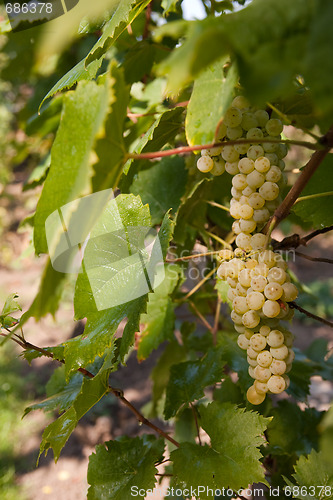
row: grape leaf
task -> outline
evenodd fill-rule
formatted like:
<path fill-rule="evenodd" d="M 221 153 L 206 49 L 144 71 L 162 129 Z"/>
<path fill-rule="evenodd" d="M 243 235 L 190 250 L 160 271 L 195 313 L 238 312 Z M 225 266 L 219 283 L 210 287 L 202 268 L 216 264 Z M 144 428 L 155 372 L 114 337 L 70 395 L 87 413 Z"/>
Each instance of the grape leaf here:
<path fill-rule="evenodd" d="M 153 387 L 152 392 L 153 396 L 152 403 L 152 416 L 155 416 L 159 413 L 158 406 L 165 391 L 170 377 L 170 367 L 182 361 L 186 358 L 186 350 L 183 345 L 181 345 L 174 339 L 169 343 L 152 371 L 151 376 L 153 383 Z"/>
<path fill-rule="evenodd" d="M 104 28 L 103 34 L 91 49 L 85 61 L 86 66 L 90 65 L 94 60 L 102 58 L 108 50 L 121 34 L 134 20 L 150 2 L 150 0 L 122 0 L 119 4 L 110 20 Z"/>
<path fill-rule="evenodd" d="M 242 388 L 245 393 L 251 384 L 252 380 L 248 373 L 248 365 L 246 357 L 246 352 L 240 349 L 237 343 L 237 335 L 229 332 L 224 331 L 222 332 L 218 332 L 218 345 L 222 347 L 222 353 L 223 359 L 225 359 L 231 369 L 238 374 L 240 383 Z"/>
<path fill-rule="evenodd" d="M 196 361 L 188 361 L 172 366 L 170 370 L 170 377 L 167 388 L 164 415 L 166 419 L 173 417 L 182 405 L 189 403 L 204 396 L 204 388 L 218 381 L 222 378 L 224 365 L 222 358 L 221 349 L 210 349 L 204 357 Z"/>
<path fill-rule="evenodd" d="M 131 152 L 137 153 L 137 154 L 141 153 L 158 151 L 174 138 L 181 126 L 181 121 L 183 110 L 182 106 L 174 109 L 166 111 L 159 116 L 144 135 L 137 140 L 131 148 Z M 129 159 L 126 163 L 124 168 L 124 172 L 129 179 L 132 180 L 135 172 L 134 165 L 130 171 L 131 166 L 134 161 L 133 159 Z M 128 179 L 123 179 L 123 182 L 129 184 Z"/>
<path fill-rule="evenodd" d="M 6 298 L 5 303 L 0 314 L 0 322 L 7 316 L 12 314 L 13 313 L 18 311 L 22 311 L 22 309 L 17 300 L 18 296 L 16 293 L 12 293 Z"/>
<path fill-rule="evenodd" d="M 303 0 L 295 0 L 292 4 L 287 0 L 257 0 L 238 12 L 194 22 L 189 24 L 184 43 L 159 65 L 158 73 L 168 76 L 168 88 L 171 93 L 178 93 L 179 89 L 187 85 L 205 68 L 227 54 L 234 56 L 240 73 L 241 81 L 252 100 L 259 102 L 293 91 L 292 79 L 298 74 L 303 72 L 309 30 L 313 23 L 315 1 L 304 4 Z M 169 26 L 161 28 L 165 36 L 173 27 Z M 275 28 L 267 31 L 267 26 Z M 160 36 L 157 30 L 156 37 Z"/>
<path fill-rule="evenodd" d="M 74 401 L 72 406 L 55 421 L 47 426 L 43 433 L 39 456 L 45 451 L 46 453 L 49 448 L 53 449 L 55 462 L 57 462 L 62 449 L 76 426 L 80 418 L 100 400 L 108 391 L 108 384 L 109 370 L 102 371 L 92 379 L 88 379 L 84 378 L 81 388 Z M 67 398 L 61 401 L 64 406 L 68 403 L 68 393 Z M 73 387 L 74 393 L 77 389 Z"/>
<path fill-rule="evenodd" d="M 328 155 L 313 175 L 305 188 L 302 192 L 301 197 L 315 194 L 330 193 L 328 196 L 313 198 L 296 203 L 293 208 L 294 213 L 304 221 L 312 224 L 314 229 L 320 229 L 333 224 L 333 177 L 331 174 L 333 167 L 333 160 L 332 155 Z"/>
<path fill-rule="evenodd" d="M 177 12 L 177 5 L 179 1 L 180 0 L 162 0 L 161 5 L 164 10 L 163 16 L 164 15 L 165 17 L 168 13 L 173 12 Z"/>
<path fill-rule="evenodd" d="M 293 498 L 305 500 L 309 500 L 314 498 L 314 491 L 316 500 L 333 499 L 333 477 L 331 469 L 324 460 L 322 454 L 312 450 L 308 456 L 301 456 L 294 467 L 295 471 L 293 477 L 296 481 L 296 485 L 291 481 L 286 478 L 284 478 L 287 484 L 292 488 Z M 297 484 L 300 488 L 297 493 Z M 304 486 L 303 492 L 300 487 Z"/>
<path fill-rule="evenodd" d="M 94 173 L 92 183 L 94 192 L 100 191 L 109 187 L 116 188 L 120 176 L 122 171 L 124 158 L 126 152 L 123 138 L 124 122 L 127 115 L 127 109 L 129 97 L 129 87 L 125 84 L 123 72 L 113 62 L 110 69 L 110 92 L 113 96 L 110 99 L 108 113 L 104 126 L 104 131 L 98 134 L 98 139 L 96 142 L 95 151 L 99 160 L 93 165 Z"/>
<path fill-rule="evenodd" d="M 333 458 L 332 454 L 333 438 L 333 406 L 332 406 L 325 415 L 320 425 L 319 430 L 321 434 L 320 437 L 320 448 L 323 457 L 326 462 L 330 465 L 331 469 L 333 468 Z"/>
<path fill-rule="evenodd" d="M 216 130 L 219 123 L 224 115 L 230 104 L 234 93 L 234 88 L 237 81 L 237 73 L 233 64 L 225 77 L 223 67 L 229 58 L 224 58 L 215 63 L 203 72 L 195 81 L 190 101 L 187 110 L 185 125 L 187 142 L 192 146 L 202 144 L 214 143 Z"/>
<path fill-rule="evenodd" d="M 262 482 L 266 483 L 263 468 L 260 461 L 262 457 L 258 447 L 264 443 L 263 434 L 270 420 L 254 412 L 238 408 L 234 405 L 214 402 L 205 407 L 200 407 L 201 419 L 201 425 L 211 438 L 211 448 L 206 445 L 202 447 L 187 443 L 181 444 L 179 448 L 171 453 L 171 458 L 174 462 L 174 473 L 179 484 L 185 484 L 186 488 L 193 486 L 197 487 L 202 486 L 212 488 L 229 488 L 237 490 L 255 482 Z M 203 492 L 196 495 L 204 499 L 210 497 Z"/>
<path fill-rule="evenodd" d="M 143 330 L 140 332 L 137 355 L 139 360 L 146 359 L 154 349 L 156 349 L 163 341 L 172 339 L 173 335 L 175 318 L 174 310 L 175 306 L 172 301 L 171 295 L 179 284 L 181 272 L 181 267 L 172 265 L 165 267 L 165 277 L 162 283 L 158 286 L 156 290 L 148 296 L 147 312 L 141 315 L 140 322 L 143 326 Z"/>
<path fill-rule="evenodd" d="M 259 448 L 265 441 L 263 434 L 272 418 L 265 418 L 256 412 L 246 411 L 228 403 L 224 404 L 217 402 L 213 402 L 206 407 L 200 409 L 203 428 L 211 438 L 211 447 L 219 453 L 220 461 L 219 468 L 216 472 L 216 482 L 221 485 L 228 486 L 235 490 L 241 487 L 245 487 L 254 482 L 265 482 L 264 477 L 264 470 L 260 462 L 261 455 Z"/>
<path fill-rule="evenodd" d="M 299 455 L 310 453 L 313 447 L 317 447 L 318 437 L 317 427 L 321 419 L 322 414 L 313 408 L 306 408 L 302 410 L 296 405 L 286 400 L 278 401 L 278 407 L 272 409 L 271 413 L 273 420 L 269 426 L 267 431 L 270 453 L 275 455 L 279 454 L 283 455 L 287 454 L 292 455 L 296 454 Z"/>
<path fill-rule="evenodd" d="M 165 158 L 160 161 L 155 163 L 147 170 L 141 170 L 132 183 L 130 190 L 133 194 L 139 195 L 144 203 L 148 203 L 149 205 L 153 225 L 160 223 L 166 211 L 172 209 L 174 214 L 178 210 L 181 198 L 185 191 L 185 187 L 187 180 L 187 172 L 185 168 L 185 163 L 183 157 L 179 157 Z"/>
<path fill-rule="evenodd" d="M 47 253 L 48 248 L 45 231 L 45 222 L 48 216 L 56 210 L 79 197 L 87 188 L 91 173 L 89 165 L 89 155 L 97 133 L 105 117 L 109 94 L 107 85 L 98 85 L 94 82 L 79 82 L 76 90 L 66 94 L 59 128 L 51 152 L 51 167 L 38 203 L 35 216 L 34 233 L 34 241 L 36 253 Z"/>
<path fill-rule="evenodd" d="M 103 58 L 92 61 L 89 65 L 85 66 L 85 59 L 83 59 L 67 72 L 49 91 L 45 96 L 41 102 L 39 108 L 40 109 L 45 101 L 57 93 L 65 89 L 69 89 L 74 86 L 78 82 L 84 80 L 92 80 L 96 75 L 98 70 L 103 62 Z"/>
<path fill-rule="evenodd" d="M 162 439 L 157 439 L 150 435 L 145 435 L 141 437 L 131 438 L 123 438 L 118 441 L 111 441 L 97 446 L 96 452 L 89 457 L 88 476 L 88 482 L 90 486 L 88 492 L 88 500 L 100 500 L 103 498 L 110 500 L 122 500 L 126 498 L 130 498 L 134 491 L 142 489 L 149 490 L 154 488 L 156 482 L 155 475 L 157 471 L 155 463 L 162 458 L 164 449 L 164 443 Z"/>

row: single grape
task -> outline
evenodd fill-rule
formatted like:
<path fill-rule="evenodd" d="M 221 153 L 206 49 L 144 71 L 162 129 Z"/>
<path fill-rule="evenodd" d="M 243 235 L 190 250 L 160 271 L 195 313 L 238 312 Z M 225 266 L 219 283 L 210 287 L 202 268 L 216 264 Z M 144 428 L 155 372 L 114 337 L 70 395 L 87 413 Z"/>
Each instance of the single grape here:
<path fill-rule="evenodd" d="M 259 324 L 260 320 L 260 318 L 257 312 L 252 310 L 248 310 L 250 311 L 245 312 L 242 317 L 242 322 L 245 327 L 250 328 L 254 328 Z"/>
<path fill-rule="evenodd" d="M 265 200 L 269 201 L 273 200 L 278 197 L 279 193 L 279 188 L 277 184 L 273 182 L 270 182 L 266 181 L 259 186 L 259 193 Z M 247 182 L 250 186 L 250 184 L 247 178 Z"/>
<path fill-rule="evenodd" d="M 264 110 L 260 109 L 256 111 L 255 111 L 254 115 L 257 120 L 259 126 L 263 128 L 265 126 L 269 119 L 269 114 Z"/>
<path fill-rule="evenodd" d="M 256 351 L 251 347 L 249 346 L 247 349 L 247 356 L 248 356 L 252 359 L 256 360 L 258 355 L 258 351 Z"/>
<path fill-rule="evenodd" d="M 262 249 L 265 245 L 266 244 L 267 236 L 261 233 L 255 233 L 251 238 L 251 245 L 253 250 L 258 250 Z"/>
<path fill-rule="evenodd" d="M 248 176 L 246 176 L 243 174 L 237 174 L 233 177 L 232 181 L 232 185 L 237 189 L 241 190 L 245 188 L 248 184 L 247 179 Z"/>
<path fill-rule="evenodd" d="M 280 119 L 271 119 L 269 120 L 268 120 L 265 126 L 265 128 L 267 132 L 270 136 L 279 136 L 283 130 L 283 125 Z"/>
<path fill-rule="evenodd" d="M 284 344 L 283 346 L 275 348 L 271 347 L 270 349 L 271 355 L 272 353 L 273 358 L 280 360 L 285 360 L 289 354 L 288 349 Z"/>
<path fill-rule="evenodd" d="M 237 342 L 238 346 L 242 349 L 246 351 L 249 346 L 249 341 L 245 336 L 244 334 L 240 334 L 238 337 Z"/>
<path fill-rule="evenodd" d="M 224 146 L 221 154 L 223 159 L 227 162 L 234 162 L 238 161 L 239 157 L 239 154 L 232 145 L 228 145 Z"/>
<path fill-rule="evenodd" d="M 226 134 L 228 139 L 232 140 L 236 140 L 242 137 L 243 131 L 242 127 L 240 126 L 236 126 L 238 127 L 227 127 L 227 132 Z"/>
<path fill-rule="evenodd" d="M 285 283 L 282 285 L 283 291 L 282 301 L 283 300 L 287 301 L 285 302 L 290 302 L 295 300 L 296 299 L 298 295 L 298 291 L 296 286 L 294 284 L 290 283 Z"/>
<path fill-rule="evenodd" d="M 285 389 L 286 388 L 286 384 L 284 378 L 280 376 L 276 375 L 272 375 L 268 381 L 267 382 L 267 386 L 270 391 L 274 394 L 278 394 L 282 393 Z"/>
<path fill-rule="evenodd" d="M 261 129 L 257 127 L 253 127 L 247 131 L 246 138 L 249 139 L 260 139 L 264 137 L 263 133 Z"/>
<path fill-rule="evenodd" d="M 251 233 L 254 231 L 255 231 L 257 224 L 253 219 L 240 219 L 239 224 L 240 224 L 240 228 L 243 233 Z"/>
<path fill-rule="evenodd" d="M 249 144 L 234 144 L 234 147 L 237 152 L 241 155 L 246 155 L 248 150 L 250 146 Z"/>
<path fill-rule="evenodd" d="M 232 107 L 237 108 L 241 110 L 244 110 L 250 107 L 250 103 L 249 102 L 244 96 L 240 95 L 234 98 L 231 105 Z"/>
<path fill-rule="evenodd" d="M 251 348 L 257 351 L 262 351 L 266 346 L 267 340 L 266 342 L 266 337 L 263 336 L 259 334 L 255 334 L 251 337 L 250 342 L 250 344 Z"/>
<path fill-rule="evenodd" d="M 281 285 L 285 282 L 286 278 L 286 274 L 284 270 L 280 268 L 276 267 L 272 267 L 269 272 L 267 278 L 269 283 L 272 282 L 276 282 L 280 284 Z"/>
<path fill-rule="evenodd" d="M 247 175 L 246 178 L 246 183 L 251 187 L 256 189 L 261 187 L 265 182 L 265 176 L 256 170 L 254 170 L 254 171 Z M 260 191 L 259 192 L 264 199 L 266 199 Z"/>
<path fill-rule="evenodd" d="M 250 366 L 250 367 L 255 368 L 258 364 L 256 360 L 257 359 L 250 358 L 248 355 L 247 357 L 247 361 Z M 255 376 L 252 377 L 255 378 Z"/>
<path fill-rule="evenodd" d="M 270 347 L 275 347 L 273 348 L 281 347 L 284 343 L 284 336 L 282 332 L 278 330 L 271 330 L 267 338 L 267 342 Z"/>
<path fill-rule="evenodd" d="M 258 354 L 257 359 L 258 365 L 260 365 L 262 367 L 267 368 L 271 365 L 273 358 L 270 352 L 266 350 L 264 350 Z M 273 370 L 270 367 L 271 371 Z"/>
<path fill-rule="evenodd" d="M 265 200 L 259 193 L 255 192 L 249 195 L 249 205 L 254 209 L 258 209 L 262 208 L 265 204 Z"/>
<path fill-rule="evenodd" d="M 231 175 L 235 175 L 239 173 L 238 165 L 238 161 L 230 162 L 227 161 L 225 164 L 225 168 L 226 172 L 230 174 Z"/>
<path fill-rule="evenodd" d="M 255 210 L 254 211 L 253 218 L 258 224 L 267 222 L 270 217 L 270 213 L 267 208 L 261 208 L 263 209 Z"/>
<path fill-rule="evenodd" d="M 225 161 L 221 158 L 217 158 L 219 159 L 214 159 L 214 165 L 212 169 L 211 170 L 211 174 L 215 176 L 219 176 L 223 174 L 225 171 Z"/>
<path fill-rule="evenodd" d="M 255 380 L 253 385 L 258 394 L 266 394 L 268 390 L 268 388 L 267 383 L 260 382 L 257 380 Z"/>
<path fill-rule="evenodd" d="M 208 156 L 202 156 L 198 159 L 197 163 L 197 167 L 201 172 L 205 173 L 211 171 L 214 166 L 214 162 L 212 158 Z"/>
<path fill-rule="evenodd" d="M 262 146 L 258 144 L 257 144 L 249 147 L 247 151 L 247 157 L 253 160 L 255 160 L 258 158 L 263 156 L 264 154 L 264 150 Z"/>
<path fill-rule="evenodd" d="M 282 173 L 281 175 L 281 171 L 278 166 L 274 165 L 272 165 L 268 171 L 266 173 L 266 181 L 276 183 L 280 180 Z"/>
<path fill-rule="evenodd" d="M 236 245 L 240 248 L 244 249 L 245 250 L 251 250 L 251 236 L 247 234 L 242 232 L 236 236 Z"/>
<path fill-rule="evenodd" d="M 254 161 L 246 157 L 243 158 L 238 161 L 238 168 L 240 172 L 244 174 L 248 174 L 252 172 L 254 170 L 255 166 L 255 165 Z"/>
<path fill-rule="evenodd" d="M 239 214 L 241 218 L 246 219 L 251 219 L 251 218 L 253 215 L 253 209 L 250 205 L 244 204 L 239 209 Z M 241 204 L 241 199 L 240 202 Z"/>
<path fill-rule="evenodd" d="M 222 153 L 223 147 L 224 146 L 214 146 L 216 147 L 208 148 L 206 151 L 206 153 L 210 156 L 218 156 Z"/>
<path fill-rule="evenodd" d="M 263 294 L 255 291 L 248 294 L 246 298 L 249 309 L 256 310 L 260 310 L 263 306 L 265 302 L 265 298 Z"/>
<path fill-rule="evenodd" d="M 260 328 L 259 333 L 262 335 L 267 337 L 269 334 L 271 330 L 269 326 L 268 325 L 264 325 Z"/>
<path fill-rule="evenodd" d="M 257 365 L 254 370 L 254 372 L 256 380 L 260 381 L 261 382 L 267 382 L 271 376 L 272 374 L 270 369 L 268 368 L 261 367 L 260 365 Z"/>
<path fill-rule="evenodd" d="M 276 301 L 281 298 L 282 294 L 283 294 L 283 290 L 282 286 L 278 283 L 274 282 L 270 282 L 265 288 L 264 293 L 266 298 L 270 300 Z"/>
<path fill-rule="evenodd" d="M 267 300 L 264 305 L 263 304 L 262 310 L 265 316 L 266 316 L 269 318 L 273 318 L 277 316 L 280 312 L 280 306 L 278 302 L 273 300 Z"/>
<path fill-rule="evenodd" d="M 240 271 L 238 278 L 239 282 L 242 286 L 247 288 L 250 287 L 251 283 L 251 270 L 249 269 L 244 269 Z"/>
<path fill-rule="evenodd" d="M 287 366 L 285 362 L 285 361 L 271 358 L 273 359 L 271 364 L 270 367 L 271 370 L 273 375 L 282 375 L 286 372 Z"/>
<path fill-rule="evenodd" d="M 242 113 L 239 109 L 234 107 L 231 107 L 226 111 L 223 122 L 227 127 L 236 127 L 241 124 L 242 120 Z"/>
<path fill-rule="evenodd" d="M 239 282 L 238 282 L 236 286 L 236 291 L 239 296 L 246 297 L 247 295 L 247 288 L 242 286 Z"/>
<path fill-rule="evenodd" d="M 240 296 L 236 296 L 234 300 L 233 301 L 233 310 L 234 310 L 239 314 L 243 314 L 250 310 L 247 304 L 247 299 L 244 297 Z"/>
<path fill-rule="evenodd" d="M 265 156 L 261 156 L 257 158 L 254 163 L 254 167 L 258 172 L 263 173 L 268 172 L 271 166 L 270 160 L 266 157 Z"/>
<path fill-rule="evenodd" d="M 250 403 L 254 405 L 258 405 L 262 403 L 265 399 L 265 393 L 258 393 L 253 385 L 248 389 L 247 394 L 247 398 Z"/>
<path fill-rule="evenodd" d="M 242 194 L 248 197 L 252 195 L 255 191 L 254 189 L 249 186 L 247 186 L 247 187 L 243 189 Z"/>

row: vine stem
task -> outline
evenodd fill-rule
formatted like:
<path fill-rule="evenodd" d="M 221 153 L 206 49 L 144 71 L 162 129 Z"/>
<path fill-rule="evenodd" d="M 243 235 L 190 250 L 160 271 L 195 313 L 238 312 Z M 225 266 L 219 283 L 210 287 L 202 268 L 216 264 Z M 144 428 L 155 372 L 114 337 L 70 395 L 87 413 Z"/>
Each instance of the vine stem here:
<path fill-rule="evenodd" d="M 122 390 L 113 387 L 109 385 L 108 387 L 110 392 L 115 396 L 126 406 L 127 406 L 136 417 L 138 421 L 150 428 L 173 444 L 177 447 L 181 446 L 177 441 L 170 436 L 164 431 L 146 418 L 125 398 Z M 26 341 L 24 338 L 17 335 L 17 338 L 12 337 L 12 340 L 22 347 L 24 349 L 31 349 L 40 353 L 47 357 L 60 362 L 60 363 L 65 364 L 64 360 L 59 360 L 55 359 L 52 353 L 40 347 L 34 345 Z M 95 376 L 94 374 L 84 368 L 79 368 L 77 371 L 81 373 L 92 380 Z M 0 334 L 6 337 L 6 334 Z"/>
<path fill-rule="evenodd" d="M 133 159 L 137 160 L 144 159 L 155 159 L 175 155 L 188 154 L 194 152 L 221 146 L 243 144 L 259 144 L 267 142 L 280 144 L 281 143 L 305 147 L 317 151 L 326 151 L 321 144 L 306 141 L 302 141 L 285 139 L 262 138 L 258 139 L 253 138 L 251 139 L 241 139 L 224 141 L 216 143 L 211 143 L 202 145 L 190 146 L 183 146 L 181 147 L 153 152 L 141 153 L 127 153 L 124 160 Z"/>
<path fill-rule="evenodd" d="M 295 183 L 288 193 L 286 197 L 275 211 L 273 216 L 264 228 L 262 232 L 266 233 L 268 229 L 273 223 L 275 228 L 282 220 L 288 216 L 292 207 L 295 203 L 300 194 L 307 184 L 312 176 L 330 151 L 333 146 L 333 125 L 328 132 L 324 135 L 320 142 L 325 148 L 315 151 L 297 179 Z"/>
<path fill-rule="evenodd" d="M 314 314 L 308 311 L 297 304 L 296 302 L 292 301 L 293 302 L 289 302 L 289 306 L 292 308 L 297 310 L 309 317 L 323 323 L 324 324 L 333 328 L 333 322 L 332 322 Z"/>
<path fill-rule="evenodd" d="M 326 263 L 333 264 L 333 259 L 324 258 L 318 257 L 313 257 L 309 255 L 307 255 L 297 251 L 295 251 L 295 255 L 303 258 L 310 261 L 317 262 L 321 262 Z"/>
<path fill-rule="evenodd" d="M 193 415 L 197 432 L 198 440 L 200 446 L 202 446 L 202 444 L 200 434 L 200 427 L 198 421 L 196 410 L 196 409 L 192 403 L 190 403 L 190 405 Z"/>
<path fill-rule="evenodd" d="M 286 237 L 280 242 L 273 240 L 273 249 L 285 249 L 296 248 L 301 245 L 306 246 L 309 241 L 320 234 L 324 234 L 328 232 L 333 230 L 333 225 L 320 229 L 316 230 L 305 236 L 301 237 L 300 235 L 296 234 Z"/>
<path fill-rule="evenodd" d="M 165 262 L 170 263 L 180 262 L 203 257 L 211 255 L 215 255 L 221 252 L 218 249 L 217 251 L 213 251 L 195 254 L 192 254 L 187 256 L 181 257 L 174 259 L 165 259 Z"/>

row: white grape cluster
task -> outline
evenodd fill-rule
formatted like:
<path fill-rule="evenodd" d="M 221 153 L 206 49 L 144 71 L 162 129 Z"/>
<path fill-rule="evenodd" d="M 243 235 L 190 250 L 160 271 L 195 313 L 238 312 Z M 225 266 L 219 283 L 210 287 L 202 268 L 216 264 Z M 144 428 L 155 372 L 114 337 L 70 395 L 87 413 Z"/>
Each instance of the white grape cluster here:
<path fill-rule="evenodd" d="M 263 402 L 268 392 L 277 394 L 283 392 L 289 385 L 288 373 L 294 357 L 292 347 L 293 335 L 281 325 L 280 320 L 291 320 L 294 311 L 287 305 L 297 297 L 297 288 L 290 281 L 286 263 L 279 254 L 267 248 L 267 236 L 259 232 L 268 220 L 280 202 L 280 189 L 285 182 L 283 171 L 285 166 L 283 159 L 287 153 L 287 147 L 275 140 L 281 138 L 283 123 L 278 119 L 271 119 L 265 110 L 251 108 L 247 100 L 242 96 L 238 96 L 233 101 L 224 118 L 219 138 L 232 141 L 245 138 L 249 142 L 218 147 L 203 151 L 197 163 L 199 170 L 219 175 L 225 171 L 233 176 L 230 207 L 230 214 L 235 219 L 232 228 L 236 236 L 236 251 L 223 250 L 220 255 L 222 261 L 217 273 L 220 278 L 226 280 L 230 286 L 228 297 L 232 303 L 231 317 L 239 334 L 238 345 L 247 351 L 250 375 L 254 380 L 254 384 L 248 389 L 247 398 L 253 404 L 259 404 Z M 260 143 L 251 143 L 251 139 L 259 140 L 264 138 L 273 140 Z"/>
<path fill-rule="evenodd" d="M 230 286 L 228 293 L 228 297 L 232 304 L 231 316 L 236 330 L 239 334 L 238 341 L 239 347 L 247 351 L 247 358 L 249 365 L 249 374 L 254 379 L 254 383 L 247 392 L 247 398 L 253 404 L 259 404 L 263 402 L 267 392 L 278 394 L 284 391 L 289 385 L 289 377 L 285 374 L 290 371 L 294 355 L 292 348 L 293 338 L 292 334 L 280 324 L 280 320 L 291 320 L 294 311 L 287 305 L 297 297 L 297 288 L 292 284 L 286 271 L 287 265 L 279 253 L 263 249 L 246 254 L 241 249 L 220 251 L 220 256 L 223 261 L 219 267 L 217 273 L 220 278 L 226 280 Z"/>

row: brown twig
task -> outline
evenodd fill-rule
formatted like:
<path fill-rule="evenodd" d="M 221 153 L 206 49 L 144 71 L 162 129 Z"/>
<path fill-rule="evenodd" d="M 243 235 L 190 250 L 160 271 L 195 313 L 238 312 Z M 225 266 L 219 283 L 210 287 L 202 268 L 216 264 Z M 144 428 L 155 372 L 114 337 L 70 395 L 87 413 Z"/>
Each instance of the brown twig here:
<path fill-rule="evenodd" d="M 192 301 L 188 301 L 189 305 L 191 306 L 195 313 L 199 318 L 208 330 L 212 333 L 213 333 L 213 328 L 210 324 L 200 312 Z"/>
<path fill-rule="evenodd" d="M 214 322 L 213 330 L 212 334 L 213 338 L 213 345 L 216 346 L 217 342 L 217 336 L 219 321 L 220 317 L 221 305 L 221 300 L 219 296 L 217 299 L 217 303 L 216 308 Z"/>
<path fill-rule="evenodd" d="M 287 249 L 296 248 L 301 245 L 306 246 L 309 241 L 320 234 L 324 234 L 328 232 L 333 230 L 333 225 L 331 226 L 316 230 L 303 237 L 297 234 L 294 234 L 285 238 L 281 241 L 272 240 L 274 250 L 283 249 Z"/>
<path fill-rule="evenodd" d="M 152 10 L 152 6 L 153 0 L 148 4 L 148 5 L 146 9 L 145 18 L 145 23 L 142 38 L 144 40 L 148 38 L 150 29 L 149 26 L 151 19 Z"/>
<path fill-rule="evenodd" d="M 198 439 L 199 445 L 202 446 L 202 444 L 200 434 L 200 427 L 198 422 L 197 413 L 196 415 L 196 410 L 192 403 L 190 403 L 190 405 L 193 415 L 196 427 Z"/>
<path fill-rule="evenodd" d="M 333 329 L 333 322 L 332 322 L 314 314 L 306 310 L 293 301 L 288 303 L 290 307 L 299 311 L 309 317 L 323 323 L 328 326 L 332 327 Z"/>
<path fill-rule="evenodd" d="M 333 146 L 333 125 L 328 132 L 323 137 L 320 142 L 325 147 L 314 152 L 293 186 L 290 190 L 285 198 L 275 211 L 273 216 L 267 224 L 262 232 L 267 231 L 267 228 L 273 223 L 275 228 L 282 220 L 288 216 L 292 207 L 312 176 L 323 161 Z"/>
<path fill-rule="evenodd" d="M 333 264 L 333 259 L 323 258 L 317 257 L 313 257 L 302 253 L 297 251 L 295 251 L 295 255 L 303 258 L 310 261 L 327 263 L 332 264 Z"/>
<path fill-rule="evenodd" d="M 146 418 L 125 398 L 121 389 L 114 388 L 109 385 L 109 391 L 121 401 L 128 408 L 132 411 L 136 417 L 138 421 L 152 429 L 160 435 L 169 441 L 173 444 L 178 447 L 180 446 L 178 442 L 171 437 L 164 431 Z M 66 362 L 63 360 L 56 360 L 51 352 L 47 351 L 47 350 L 34 345 L 26 341 L 21 337 L 17 336 L 17 338 L 12 337 L 13 342 L 14 341 L 26 350 L 31 349 L 36 351 L 63 364 Z M 94 374 L 83 368 L 79 368 L 78 371 L 90 379 L 94 379 Z M 6 336 L 3 333 L 2 336 Z"/>
<path fill-rule="evenodd" d="M 220 250 L 216 250 L 218 251 L 213 251 L 195 254 L 190 255 L 173 259 L 165 259 L 165 262 L 170 263 L 180 262 L 207 256 L 216 254 L 220 253 Z"/>
<path fill-rule="evenodd" d="M 262 138 L 258 139 L 252 138 L 250 139 L 241 139 L 224 141 L 216 143 L 211 143 L 202 145 L 190 146 L 181 146 L 181 147 L 153 152 L 141 153 L 127 153 L 125 160 L 132 159 L 153 159 L 176 155 L 188 154 L 193 152 L 220 146 L 242 144 L 259 144 L 267 142 L 272 143 L 282 143 L 300 146 L 302 146 L 319 152 L 326 151 L 322 146 L 312 142 L 283 139 Z"/>

